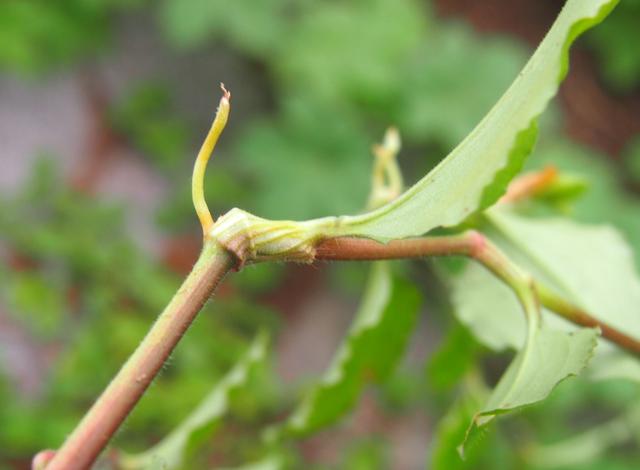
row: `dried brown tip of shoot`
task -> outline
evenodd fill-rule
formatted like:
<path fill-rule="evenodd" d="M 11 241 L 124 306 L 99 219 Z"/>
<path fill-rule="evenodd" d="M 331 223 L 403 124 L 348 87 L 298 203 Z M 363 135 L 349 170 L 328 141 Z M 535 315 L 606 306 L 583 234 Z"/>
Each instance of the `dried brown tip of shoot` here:
<path fill-rule="evenodd" d="M 224 83 L 220 82 L 220 87 L 223 92 L 223 98 L 228 100 L 229 102 L 231 99 L 231 94 L 226 88 L 224 84 Z"/>

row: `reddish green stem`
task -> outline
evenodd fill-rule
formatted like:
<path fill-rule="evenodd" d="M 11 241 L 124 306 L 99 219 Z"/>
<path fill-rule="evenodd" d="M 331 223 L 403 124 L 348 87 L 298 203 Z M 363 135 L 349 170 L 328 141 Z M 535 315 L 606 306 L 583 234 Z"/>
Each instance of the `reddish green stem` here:
<path fill-rule="evenodd" d="M 477 260 L 515 290 L 521 289 L 525 283 L 536 292 L 539 301 L 543 306 L 573 323 L 583 326 L 600 328 L 603 337 L 636 356 L 640 356 L 640 342 L 595 317 L 591 314 L 565 300 L 545 286 L 531 279 L 525 274 L 482 234 L 476 231 L 469 231 L 461 234 L 398 240 L 384 244 L 371 240 L 360 238 L 334 238 L 323 241 L 316 248 L 316 260 L 342 260 L 346 261 L 412 258 L 435 256 L 461 255 Z"/>
<path fill-rule="evenodd" d="M 548 309 L 558 314 L 571 322 L 587 327 L 599 327 L 603 336 L 620 347 L 636 355 L 640 355 L 640 345 L 638 341 L 613 327 L 595 318 L 589 313 L 565 300 L 546 286 L 536 283 L 535 287 L 541 303 Z"/>
<path fill-rule="evenodd" d="M 205 243 L 201 256 L 188 277 L 130 358 L 95 403 L 47 466 L 47 470 L 72 470 L 89 468 L 139 400 L 191 323 L 211 294 L 236 260 L 216 243 L 211 241 Z"/>

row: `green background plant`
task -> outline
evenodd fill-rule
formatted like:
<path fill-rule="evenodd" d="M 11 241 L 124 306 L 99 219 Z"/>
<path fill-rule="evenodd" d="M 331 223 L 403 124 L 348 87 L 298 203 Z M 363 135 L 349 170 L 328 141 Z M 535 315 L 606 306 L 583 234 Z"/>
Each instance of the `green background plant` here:
<path fill-rule="evenodd" d="M 510 83 L 529 53 L 520 40 L 504 35 L 479 35 L 466 22 L 441 19 L 431 6 L 408 1 L 293 2 L 233 2 L 169 0 L 158 5 L 142 2 L 60 2 L 56 7 L 45 2 L 5 2 L 1 8 L 0 62 L 8 81 L 27 74 L 43 83 L 60 73 L 72 74 L 123 53 L 116 42 L 123 23 L 150 16 L 167 60 L 197 54 L 218 77 L 225 72 L 206 55 L 223 53 L 259 74 L 260 97 L 256 105 L 243 104 L 242 76 L 226 82 L 234 92 L 232 124 L 207 180 L 208 198 L 216 215 L 234 205 L 267 217 L 306 218 L 359 211 L 366 199 L 371 163 L 369 148 L 390 122 L 399 126 L 405 143 L 400 161 L 409 184 L 415 182 L 469 132 Z M 43 383 L 36 397 L 22 396 L 10 372 L 0 377 L 0 458 L 7 467 L 23 465 L 35 451 L 61 441 L 132 349 L 178 284 L 180 275 L 130 233 L 126 209 L 106 195 L 85 196 L 70 188 L 56 156 L 50 157 L 33 169 L 33 176 L 18 194 L 3 193 L 0 216 L 3 250 L 2 308 L 9 320 L 46 357 L 53 357 L 41 375 Z M 429 262 L 396 267 L 423 289 L 427 314 L 414 340 L 417 352 L 371 392 L 379 422 L 394 423 L 420 412 L 435 436 L 424 436 L 420 460 L 438 468 L 524 468 L 539 468 L 538 448 L 588 430 L 590 425 L 616 420 L 636 398 L 637 390 L 628 382 L 566 382 L 548 401 L 507 420 L 471 446 L 467 463 L 458 461 L 455 449 L 486 392 L 483 379 L 492 385 L 507 362 L 490 354 L 450 317 L 453 309 L 435 276 L 454 268 Z M 294 326 L 291 307 L 277 299 L 265 299 L 271 291 L 287 296 L 292 275 L 284 267 L 262 266 L 247 270 L 200 317 L 114 444 L 128 451 L 142 451 L 173 429 L 224 375 L 245 350 L 260 326 L 275 336 Z M 177 84 L 152 78 L 141 82 L 132 81 L 110 101 L 106 115 L 110 127 L 143 158 L 148 171 L 166 176 L 166 198 L 149 221 L 164 238 L 197 231 L 186 185 L 197 141 L 209 118 L 180 104 L 180 87 L 190 87 L 187 81 Z M 355 433 L 329 457 L 313 455 L 313 441 L 270 448 L 257 431 L 289 412 L 318 375 L 303 376 L 283 385 L 272 370 L 233 404 L 215 438 L 192 455 L 192 465 L 230 466 L 265 458 L 321 468 L 388 468 L 394 460 L 394 438 L 380 426 L 367 433 Z M 556 108 L 543 124 L 543 137 L 529 163 L 536 168 L 548 161 L 589 179 L 592 188 L 573 204 L 570 216 L 581 222 L 616 224 L 630 242 L 638 258 L 640 237 L 637 197 L 622 186 L 619 170 L 595 149 L 587 149 L 563 135 L 560 119 L 565 111 Z M 625 54 L 632 54 L 616 34 L 632 42 L 633 32 L 615 26 L 622 16 L 617 10 L 605 24 L 587 35 L 584 46 L 607 58 L 599 72 L 618 89 L 637 90 L 637 79 Z M 364 281 L 363 267 L 339 266 L 317 286 L 338 285 L 332 293 L 352 311 Z M 626 438 L 592 458 L 592 468 L 632 468 L 637 449 L 633 431 Z M 465 369 L 442 386 L 432 379 L 452 369 L 451 362 L 429 353 L 443 343 Z M 557 208 L 536 200 L 523 209 L 530 214 L 548 214 Z M 196 92 L 206 102 L 213 94 L 214 82 Z M 358 411 L 336 426 L 349 432 L 349 423 L 360 420 Z M 585 468 L 584 462 L 569 463 L 561 468 Z M 637 16 L 623 1 L 620 10 Z"/>

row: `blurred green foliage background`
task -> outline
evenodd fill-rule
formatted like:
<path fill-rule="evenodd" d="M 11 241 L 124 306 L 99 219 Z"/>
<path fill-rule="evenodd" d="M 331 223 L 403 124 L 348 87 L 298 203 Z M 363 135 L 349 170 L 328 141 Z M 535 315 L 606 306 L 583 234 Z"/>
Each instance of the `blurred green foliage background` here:
<path fill-rule="evenodd" d="M 0 199 L 0 468 L 27 468 L 34 452 L 59 445 L 136 345 L 197 256 L 199 229 L 191 206 L 189 180 L 194 154 L 213 115 L 222 80 L 233 93 L 231 121 L 207 175 L 207 198 L 215 215 L 237 206 L 266 217 L 299 219 L 360 211 L 367 198 L 372 160 L 369 149 L 393 123 L 404 138 L 400 161 L 408 185 L 416 181 L 468 133 L 511 82 L 556 15 L 562 2 L 363 0 L 334 1 L 102 0 L 4 0 L 0 5 L 0 144 L 3 173 Z M 619 440 L 598 448 L 601 438 L 573 443 L 555 456 L 540 448 L 611 421 L 638 399 L 638 387 L 627 383 L 590 384 L 576 379 L 563 384 L 550 400 L 500 424 L 475 447 L 466 463 L 459 460 L 454 450 L 478 399 L 506 364 L 504 357 L 489 356 L 451 316 L 451 307 L 430 263 L 398 264 L 398 271 L 419 283 L 426 301 L 404 364 L 383 384 L 365 393 L 354 413 L 331 430 L 280 448 L 293 468 L 397 469 L 514 468 L 582 468 L 612 470 L 638 468 L 640 419 L 636 413 Z M 203 312 L 116 439 L 114 448 L 142 452 L 176 426 L 241 356 L 259 329 L 270 332 L 272 358 L 242 394 L 236 394 L 220 431 L 194 454 L 185 468 L 216 468 L 261 459 L 266 449 L 261 429 L 283 418 L 326 365 L 345 330 L 363 285 L 366 266 L 307 267 L 259 266 L 235 275 Z M 637 46 L 640 1 L 623 0 L 611 17 L 581 40 L 573 55 L 572 71 L 554 108 L 545 115 L 541 140 L 528 165 L 534 169 L 548 163 L 590 180 L 590 189 L 568 215 L 584 221 L 613 223 L 627 236 L 640 263 L 640 50 Z"/>

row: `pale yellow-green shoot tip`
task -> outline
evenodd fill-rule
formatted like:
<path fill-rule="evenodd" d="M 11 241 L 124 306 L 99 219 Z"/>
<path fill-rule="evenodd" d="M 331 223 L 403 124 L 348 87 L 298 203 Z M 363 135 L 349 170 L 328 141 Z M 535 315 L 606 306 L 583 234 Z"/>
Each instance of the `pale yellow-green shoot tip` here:
<path fill-rule="evenodd" d="M 394 127 L 389 127 L 386 132 L 382 144 L 377 144 L 373 145 L 372 149 L 375 159 L 372 175 L 372 179 L 371 190 L 368 203 L 367 208 L 371 210 L 375 209 L 391 201 L 401 194 L 403 187 L 403 179 L 396 159 L 401 147 L 401 141 L 399 131 Z"/>
<path fill-rule="evenodd" d="M 223 95 L 220 100 L 216 115 L 211 127 L 198 153 L 194 167 L 192 179 L 192 197 L 194 206 L 205 236 L 207 235 L 214 223 L 214 220 L 205 201 L 204 192 L 204 178 L 207 164 L 212 154 L 219 137 L 223 130 L 227 122 L 229 114 L 231 93 L 225 87 L 223 83 L 220 84 Z"/>

